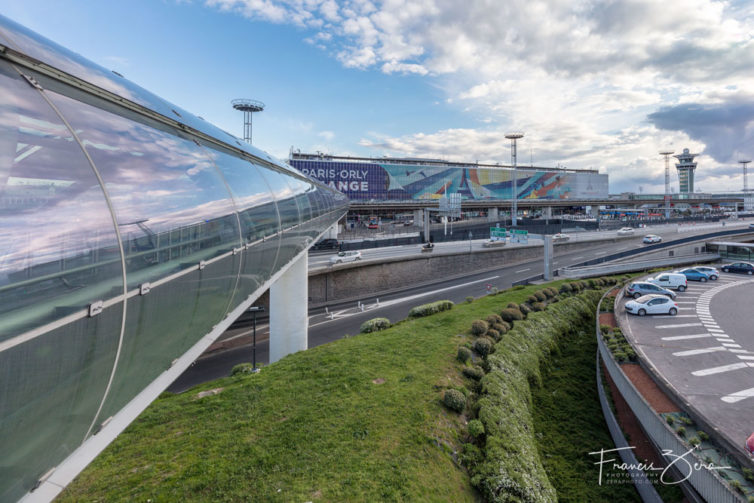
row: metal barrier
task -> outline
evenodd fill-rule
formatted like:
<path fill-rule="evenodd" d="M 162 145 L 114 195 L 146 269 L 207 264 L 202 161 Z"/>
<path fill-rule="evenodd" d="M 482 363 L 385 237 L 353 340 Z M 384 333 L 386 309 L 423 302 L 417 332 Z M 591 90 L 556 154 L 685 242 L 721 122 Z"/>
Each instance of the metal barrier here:
<path fill-rule="evenodd" d="M 687 255 L 670 258 L 644 261 L 634 262 L 624 262 L 620 263 L 587 267 L 566 267 L 558 270 L 560 276 L 571 278 L 582 278 L 596 276 L 608 275 L 652 269 L 652 268 L 706 262 L 712 262 L 720 259 L 720 255 L 716 254 L 698 254 L 694 255 Z"/>
<path fill-rule="evenodd" d="M 674 431 L 653 409 L 623 372 L 600 336 L 599 319 L 597 319 L 596 325 L 598 344 L 598 351 L 611 378 L 636 417 L 647 435 L 663 452 L 663 456 L 679 470 L 685 479 L 683 483 L 689 483 L 697 493 L 707 501 L 716 503 L 739 502 L 744 500 L 714 471 L 702 468 L 705 464 L 695 453 L 692 448 L 681 441 Z M 619 305 L 622 295 L 622 291 L 616 296 L 615 305 Z"/>

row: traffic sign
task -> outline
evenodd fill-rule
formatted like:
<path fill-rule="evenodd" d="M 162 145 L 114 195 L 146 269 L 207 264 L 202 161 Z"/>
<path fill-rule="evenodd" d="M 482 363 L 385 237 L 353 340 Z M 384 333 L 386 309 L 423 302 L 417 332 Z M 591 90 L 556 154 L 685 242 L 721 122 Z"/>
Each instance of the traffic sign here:
<path fill-rule="evenodd" d="M 494 241 L 501 240 L 505 240 L 507 236 L 507 230 L 504 228 L 495 227 L 491 227 L 490 230 L 490 239 Z"/>

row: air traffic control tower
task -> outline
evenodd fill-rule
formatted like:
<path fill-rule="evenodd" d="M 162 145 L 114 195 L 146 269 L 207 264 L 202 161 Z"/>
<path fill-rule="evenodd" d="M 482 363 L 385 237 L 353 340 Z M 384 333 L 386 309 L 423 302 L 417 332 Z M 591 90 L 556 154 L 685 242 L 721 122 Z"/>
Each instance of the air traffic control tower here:
<path fill-rule="evenodd" d="M 681 154 L 675 155 L 679 162 L 676 165 L 679 178 L 679 193 L 694 193 L 694 173 L 697 166 L 697 163 L 693 161 L 694 157 L 698 156 L 699 154 L 690 153 L 688 148 L 685 148 Z"/>

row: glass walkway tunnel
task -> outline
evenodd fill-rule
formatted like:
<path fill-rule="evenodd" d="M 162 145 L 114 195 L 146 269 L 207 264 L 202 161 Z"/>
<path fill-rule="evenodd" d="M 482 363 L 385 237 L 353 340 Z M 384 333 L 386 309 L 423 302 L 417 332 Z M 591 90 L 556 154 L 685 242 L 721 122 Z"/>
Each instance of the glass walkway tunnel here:
<path fill-rule="evenodd" d="M 176 377 L 242 312 L 289 270 L 306 261 L 307 248 L 344 215 L 349 204 L 345 196 L 161 98 L 0 16 L 0 454 L 0 501 L 49 500 Z"/>

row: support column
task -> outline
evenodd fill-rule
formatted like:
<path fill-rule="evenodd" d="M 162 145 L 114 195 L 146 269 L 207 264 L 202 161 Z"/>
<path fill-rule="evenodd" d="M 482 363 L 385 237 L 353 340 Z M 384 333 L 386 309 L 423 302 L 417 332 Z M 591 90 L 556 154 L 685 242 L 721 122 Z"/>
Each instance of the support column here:
<path fill-rule="evenodd" d="M 308 345 L 308 252 L 301 255 L 290 267 L 270 288 L 270 328 L 269 359 L 270 363 L 276 362 L 288 354 L 307 349 Z"/>
<path fill-rule="evenodd" d="M 552 219 L 552 208 L 551 206 L 547 206 L 545 207 L 544 208 L 544 216 L 546 220 Z"/>
<path fill-rule="evenodd" d="M 424 238 L 425 242 L 430 242 L 430 210 L 426 209 L 422 211 L 424 213 L 423 217 Z"/>
<path fill-rule="evenodd" d="M 496 207 L 490 207 L 492 208 L 488 208 L 488 213 L 487 220 L 490 222 L 497 222 L 499 219 L 498 212 L 498 208 Z"/>
<path fill-rule="evenodd" d="M 423 210 L 414 210 L 413 213 L 413 221 L 415 226 L 421 226 L 423 222 L 423 214 L 424 214 Z"/>
<path fill-rule="evenodd" d="M 553 246 L 553 237 L 550 235 L 543 235 L 544 241 L 544 280 L 549 281 L 553 280 L 553 255 L 554 251 Z"/>

